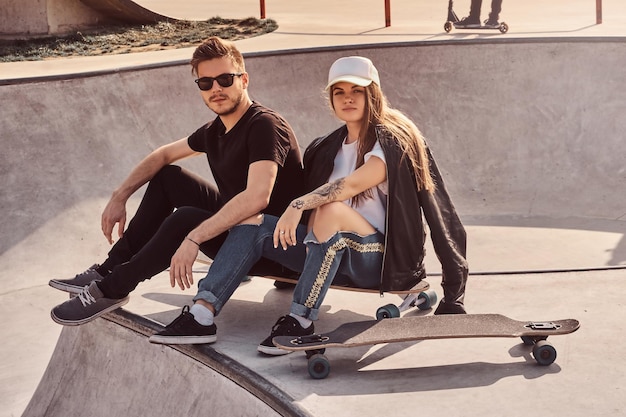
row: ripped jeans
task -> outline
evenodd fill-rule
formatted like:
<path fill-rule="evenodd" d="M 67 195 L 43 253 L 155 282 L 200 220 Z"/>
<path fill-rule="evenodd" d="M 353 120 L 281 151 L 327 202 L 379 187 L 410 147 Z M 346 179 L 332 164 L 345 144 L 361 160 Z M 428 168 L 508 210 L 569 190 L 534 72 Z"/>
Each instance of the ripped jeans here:
<path fill-rule="evenodd" d="M 230 229 L 228 235 L 214 259 L 205 278 L 201 279 L 198 283 L 198 292 L 193 301 L 201 299 L 214 305 L 216 317 L 254 265 L 263 257 L 278 263 L 293 271 L 301 272 L 305 263 L 306 248 L 303 243 L 288 247 L 285 251 L 281 246 L 273 248 L 273 234 L 279 217 L 264 214 L 263 221 L 260 225 L 244 224 L 235 226 Z M 300 225 L 296 232 L 296 240 L 302 243 L 306 234 L 306 226 Z"/>
<path fill-rule="evenodd" d="M 363 237 L 350 232 L 339 232 L 325 242 L 318 242 L 313 233 L 307 234 L 305 225 L 300 225 L 296 232 L 297 244 L 286 249 L 273 247 L 273 234 L 278 220 L 276 216 L 264 215 L 261 225 L 239 225 L 232 228 L 216 256 L 206 276 L 198 282 L 198 292 L 193 301 L 201 299 L 213 305 L 217 315 L 251 269 L 262 257 L 278 263 L 293 271 L 302 272 L 294 292 L 291 313 L 316 320 L 325 295 L 331 284 L 353 286 L 364 288 L 379 288 L 382 264 L 384 235 L 379 232 Z"/>
<path fill-rule="evenodd" d="M 384 250 L 384 236 L 381 232 L 377 231 L 365 237 L 352 232 L 338 232 L 325 242 L 319 242 L 311 231 L 304 240 L 307 248 L 307 256 L 297 285 L 294 291 L 291 313 L 313 320 L 317 320 L 320 307 L 331 283 L 335 285 L 377 289 L 380 285 L 382 265 Z"/>

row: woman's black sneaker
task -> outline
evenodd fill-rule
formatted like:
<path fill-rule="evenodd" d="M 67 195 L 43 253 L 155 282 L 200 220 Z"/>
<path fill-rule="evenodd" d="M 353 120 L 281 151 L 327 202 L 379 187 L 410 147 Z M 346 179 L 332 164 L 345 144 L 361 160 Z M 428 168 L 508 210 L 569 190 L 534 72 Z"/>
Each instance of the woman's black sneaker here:
<path fill-rule="evenodd" d="M 270 336 L 265 339 L 258 347 L 258 351 L 266 354 L 275 356 L 288 354 L 292 352 L 277 348 L 273 343 L 273 338 L 277 336 L 302 336 L 314 334 L 314 325 L 312 324 L 306 329 L 301 326 L 297 319 L 289 315 L 287 315 L 280 318 L 273 327 Z"/>

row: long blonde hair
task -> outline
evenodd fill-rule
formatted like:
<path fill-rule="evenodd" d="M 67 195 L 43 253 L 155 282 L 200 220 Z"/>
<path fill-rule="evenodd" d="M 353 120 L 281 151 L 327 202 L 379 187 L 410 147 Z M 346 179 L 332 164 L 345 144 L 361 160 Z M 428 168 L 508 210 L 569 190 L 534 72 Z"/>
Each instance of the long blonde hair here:
<path fill-rule="evenodd" d="M 425 140 L 420 130 L 407 116 L 400 111 L 391 107 L 378 84 L 373 82 L 365 88 L 366 95 L 364 115 L 360 131 L 364 133 L 359 140 L 356 165 L 356 169 L 364 164 L 364 155 L 372 150 L 377 139 L 376 132 L 376 126 L 384 126 L 398 143 L 403 151 L 403 158 L 408 157 L 414 173 L 418 191 L 426 190 L 432 193 L 435 189 L 435 184 L 432 178 Z M 356 206 L 365 199 L 372 197 L 372 189 L 363 192 L 353 197 L 352 201 Z M 331 108 L 335 111 L 332 99 L 332 86 L 329 90 Z"/>

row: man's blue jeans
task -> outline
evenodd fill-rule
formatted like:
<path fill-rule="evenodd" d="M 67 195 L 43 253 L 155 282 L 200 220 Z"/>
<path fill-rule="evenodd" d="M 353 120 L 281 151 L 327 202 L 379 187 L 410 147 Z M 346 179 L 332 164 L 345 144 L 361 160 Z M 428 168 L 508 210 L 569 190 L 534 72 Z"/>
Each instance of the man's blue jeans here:
<path fill-rule="evenodd" d="M 273 248 L 273 234 L 279 217 L 264 214 L 263 221 L 260 225 L 238 225 L 231 228 L 226 239 L 215 257 L 206 277 L 198 281 L 198 292 L 193 301 L 201 299 L 212 304 L 218 314 L 253 266 L 263 257 L 269 259 L 297 272 L 301 272 L 305 263 L 306 251 L 306 246 L 302 243 L 306 234 L 306 226 L 302 225 L 297 228 L 296 237 L 299 243 L 284 250 L 279 244 L 278 248 Z"/>

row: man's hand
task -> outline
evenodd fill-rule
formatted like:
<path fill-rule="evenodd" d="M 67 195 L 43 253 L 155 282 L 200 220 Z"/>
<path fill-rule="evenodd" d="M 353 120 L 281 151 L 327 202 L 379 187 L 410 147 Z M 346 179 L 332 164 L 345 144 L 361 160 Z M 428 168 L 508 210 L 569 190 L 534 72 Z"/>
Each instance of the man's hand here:
<path fill-rule="evenodd" d="M 125 203 L 111 199 L 107 204 L 101 216 L 101 229 L 107 240 L 110 244 L 113 244 L 112 233 L 114 227 L 117 222 L 118 226 L 118 237 L 121 238 L 125 229 L 126 217 L 126 210 Z"/>
<path fill-rule="evenodd" d="M 190 288 L 193 283 L 192 267 L 198 254 L 199 246 L 195 243 L 185 238 L 171 260 L 170 271 L 170 284 L 173 289 L 177 284 L 183 292 L 186 288 Z"/>

